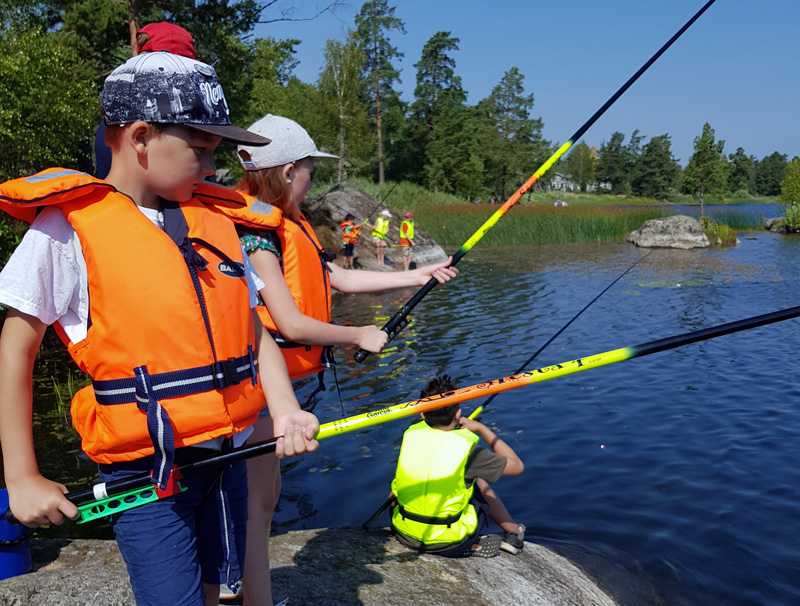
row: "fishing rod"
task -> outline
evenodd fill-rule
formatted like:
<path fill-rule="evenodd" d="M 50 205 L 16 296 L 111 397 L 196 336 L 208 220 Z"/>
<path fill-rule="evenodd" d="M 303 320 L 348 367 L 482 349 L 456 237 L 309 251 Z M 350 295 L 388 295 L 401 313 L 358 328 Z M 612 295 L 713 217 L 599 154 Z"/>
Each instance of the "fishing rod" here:
<path fill-rule="evenodd" d="M 530 357 L 514 372 L 517 374 L 523 372 L 533 360 L 537 358 L 540 353 L 595 302 L 638 264 L 655 251 L 651 250 L 635 262 L 597 295 L 554 334 Z M 391 494 L 387 499 L 362 525 L 363 530 L 368 530 L 387 509 L 392 506 L 396 499 L 395 495 Z M 488 399 L 481 405 L 478 406 L 468 418 L 474 420 L 482 413 L 489 404 L 498 394 L 489 395 Z"/>
<path fill-rule="evenodd" d="M 318 440 L 366 428 L 449 405 L 456 404 L 501 392 L 672 349 L 682 346 L 778 322 L 800 317 L 800 306 L 790 308 L 628 347 L 579 358 L 558 364 L 543 367 L 447 392 L 341 419 L 322 425 L 316 436 Z M 78 507 L 82 517 L 79 523 L 86 522 L 163 498 L 151 484 L 149 474 L 142 474 L 129 478 L 96 485 L 91 488 L 64 495 Z M 274 452 L 278 437 L 269 440 L 222 453 L 191 463 L 176 466 L 176 471 L 184 475 L 226 465 L 232 462 Z M 7 508 L 4 518 L 11 523 L 16 523 L 13 513 Z"/>
<path fill-rule="evenodd" d="M 554 340 L 604 294 L 635 267 L 655 251 L 652 250 L 640 258 L 608 285 L 554 334 L 529 358 L 516 370 L 515 374 L 523 372 L 538 355 Z M 477 418 L 494 398 L 498 395 L 493 393 L 482 405 L 478 406 L 468 418 L 473 419 Z"/>
<path fill-rule="evenodd" d="M 569 140 L 547 159 L 541 167 L 470 237 L 454 255 L 450 266 L 455 266 L 484 236 L 550 168 L 607 110 L 716 0 L 710 0 L 688 21 L 618 90 L 608 99 L 604 105 L 571 136 Z M 407 316 L 413 309 L 439 282 L 432 277 L 381 329 L 387 333 L 391 341 L 407 323 Z M 371 353 L 359 348 L 353 358 L 358 362 L 363 362 Z"/>

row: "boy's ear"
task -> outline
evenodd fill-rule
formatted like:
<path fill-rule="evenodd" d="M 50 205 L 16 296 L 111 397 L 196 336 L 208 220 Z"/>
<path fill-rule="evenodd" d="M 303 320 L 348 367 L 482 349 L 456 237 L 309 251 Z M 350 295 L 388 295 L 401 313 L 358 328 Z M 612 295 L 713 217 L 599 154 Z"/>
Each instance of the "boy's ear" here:
<path fill-rule="evenodd" d="M 126 128 L 126 135 L 123 135 L 138 155 L 145 155 L 151 132 L 150 126 L 145 121 L 138 121 L 133 123 Z"/>
<path fill-rule="evenodd" d="M 459 408 L 456 413 L 455 416 L 455 420 L 457 424 L 460 419 L 461 419 L 462 413 L 461 409 Z"/>

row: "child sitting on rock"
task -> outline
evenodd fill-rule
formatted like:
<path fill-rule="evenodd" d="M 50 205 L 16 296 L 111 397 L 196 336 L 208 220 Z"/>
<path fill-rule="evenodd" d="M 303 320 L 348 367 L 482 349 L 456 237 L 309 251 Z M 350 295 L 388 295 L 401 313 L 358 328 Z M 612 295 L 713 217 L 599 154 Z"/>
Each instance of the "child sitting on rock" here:
<path fill-rule="evenodd" d="M 513 450 L 482 423 L 462 416 L 458 403 L 422 413 L 423 420 L 410 427 L 404 435 L 392 490 L 397 499 L 392 511 L 392 528 L 399 541 L 410 548 L 447 557 L 462 557 L 467 556 L 494 557 L 500 549 L 515 555 L 522 551 L 525 526 L 517 524 L 489 485 L 503 476 L 516 476 L 523 472 L 524 464 Z M 420 394 L 422 398 L 455 390 L 456 386 L 451 377 L 445 375 L 429 382 Z M 489 518 L 504 530 L 504 536 L 482 535 Z M 489 444 L 491 450 L 477 446 L 480 437 Z"/>

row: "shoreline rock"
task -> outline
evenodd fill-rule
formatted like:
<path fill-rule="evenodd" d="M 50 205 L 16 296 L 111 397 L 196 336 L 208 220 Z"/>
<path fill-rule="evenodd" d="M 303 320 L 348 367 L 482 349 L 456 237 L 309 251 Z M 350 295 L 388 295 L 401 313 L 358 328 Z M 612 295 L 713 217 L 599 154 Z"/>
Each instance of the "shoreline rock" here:
<path fill-rule="evenodd" d="M 382 209 L 388 209 L 391 213 L 390 226 L 387 236 L 391 245 L 399 243 L 399 232 L 404 213 L 384 202 L 355 188 L 348 186 L 336 186 L 328 192 L 304 203 L 304 210 L 322 245 L 339 257 L 335 262 L 341 266 L 342 239 L 339 225 L 348 213 L 354 214 L 357 222 L 368 218 L 373 225 Z M 391 263 L 382 267 L 378 265 L 369 227 L 361 229 L 359 241 L 355 249 L 354 262 L 357 269 L 388 271 L 402 270 L 403 266 L 402 255 L 404 250 L 397 246 L 385 248 L 385 256 Z M 448 255 L 417 223 L 415 230 L 414 260 L 418 267 L 445 261 Z"/>
<path fill-rule="evenodd" d="M 293 531 L 271 537 L 273 595 L 277 601 L 289 597 L 289 604 L 312 604 L 316 606 L 461 606 L 466 603 L 476 606 L 495 604 L 530 604 L 540 606 L 613 606 L 617 603 L 599 588 L 595 582 L 568 560 L 539 545 L 527 542 L 524 551 L 516 557 L 503 553 L 492 559 L 469 558 L 454 560 L 409 551 L 397 542 L 386 528 L 366 532 L 357 527 Z M 56 540 L 33 539 L 34 572 L 0 582 L 0 606 L 120 606 L 134 603 L 124 563 L 114 541 L 94 540 Z"/>
<path fill-rule="evenodd" d="M 633 231 L 627 236 L 626 241 L 634 244 L 638 247 L 655 247 L 684 249 L 703 248 L 710 246 L 709 241 L 698 221 L 694 218 L 681 215 L 647 220 L 638 230 Z"/>

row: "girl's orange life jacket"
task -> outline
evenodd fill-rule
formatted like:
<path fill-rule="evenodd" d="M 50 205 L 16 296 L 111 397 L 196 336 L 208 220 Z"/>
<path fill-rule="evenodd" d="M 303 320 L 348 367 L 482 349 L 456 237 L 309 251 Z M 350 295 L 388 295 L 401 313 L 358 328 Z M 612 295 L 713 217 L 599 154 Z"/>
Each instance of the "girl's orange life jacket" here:
<path fill-rule="evenodd" d="M 284 216 L 277 226 L 273 227 L 276 222 L 275 213 L 281 213 L 275 207 L 264 203 L 245 193 L 239 192 L 247 201 L 247 208 L 220 209 L 236 222 L 254 229 L 274 229 L 279 237 L 282 250 L 281 264 L 284 277 L 299 311 L 305 315 L 325 323 L 331 322 L 331 290 L 328 263 L 333 258 L 321 245 L 309 223 L 303 218 L 297 221 Z M 328 347 L 294 343 L 283 338 L 278 331 L 277 326 L 266 306 L 258 305 L 257 310 L 264 325 L 271 333 L 281 348 L 291 378 L 296 379 L 320 372 L 331 365 L 331 356 Z"/>
<path fill-rule="evenodd" d="M 343 221 L 340 225 L 342 230 L 343 244 L 356 244 L 358 241 L 358 234 L 359 230 L 354 225 L 352 221 Z M 349 231 L 346 229 L 349 227 Z"/>
<path fill-rule="evenodd" d="M 53 169 L 0 185 L 0 209 L 30 219 L 38 206 L 57 205 L 78 234 L 87 267 L 90 305 L 88 335 L 79 343 L 70 343 L 62 329 L 56 328 L 79 367 L 90 375 L 93 383 L 75 394 L 71 408 L 73 422 L 82 439 L 82 448 L 95 462 L 104 463 L 133 460 L 155 453 L 157 466 L 163 454 L 171 469 L 169 435 L 163 443 L 155 437 L 172 429 L 174 448 L 188 446 L 241 431 L 254 423 L 265 402 L 256 371 L 254 328 L 240 244 L 232 221 L 211 208 L 244 203 L 236 193 L 218 186 L 204 185 L 188 203 L 164 203 L 165 233 L 138 210 L 132 201 L 105 182 L 74 170 Z"/>

